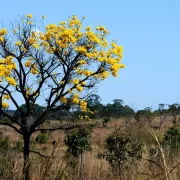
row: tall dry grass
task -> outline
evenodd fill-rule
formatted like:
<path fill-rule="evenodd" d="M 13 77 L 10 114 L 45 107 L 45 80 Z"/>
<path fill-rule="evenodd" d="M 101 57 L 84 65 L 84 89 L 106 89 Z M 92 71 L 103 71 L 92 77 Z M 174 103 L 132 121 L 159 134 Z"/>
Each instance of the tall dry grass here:
<path fill-rule="evenodd" d="M 41 145 L 33 143 L 33 148 L 37 151 L 46 156 L 46 158 L 42 157 L 36 153 L 31 153 L 31 176 L 32 180 L 82 180 L 117 180 L 121 179 L 126 180 L 158 180 L 162 179 L 175 180 L 180 180 L 180 150 L 175 152 L 170 153 L 168 148 L 161 146 L 160 142 L 163 136 L 165 129 L 157 130 L 153 130 L 149 127 L 140 126 L 134 123 L 129 124 L 125 129 L 123 121 L 114 121 L 109 124 L 107 128 L 98 127 L 94 129 L 91 137 L 92 151 L 83 153 L 83 172 L 81 178 L 79 175 L 79 160 L 72 157 L 66 150 L 66 148 L 63 142 L 63 132 L 55 132 L 50 134 L 50 138 L 47 144 Z M 106 137 L 114 131 L 116 127 L 121 127 L 123 131 L 130 133 L 140 142 L 144 144 L 143 158 L 136 164 L 130 164 L 121 171 L 120 177 L 114 174 L 111 167 L 105 159 L 98 159 L 97 154 L 104 151 L 104 141 Z M 22 153 L 20 151 L 13 149 L 17 140 L 21 140 L 21 137 L 15 138 L 15 133 L 11 139 L 12 132 L 8 128 L 5 133 L 1 133 L 1 138 L 9 137 L 11 144 L 11 148 L 4 150 L 0 147 L 0 179 L 5 180 L 19 180 L 23 179 L 22 171 L 23 161 Z M 52 145 L 53 140 L 57 141 Z"/>

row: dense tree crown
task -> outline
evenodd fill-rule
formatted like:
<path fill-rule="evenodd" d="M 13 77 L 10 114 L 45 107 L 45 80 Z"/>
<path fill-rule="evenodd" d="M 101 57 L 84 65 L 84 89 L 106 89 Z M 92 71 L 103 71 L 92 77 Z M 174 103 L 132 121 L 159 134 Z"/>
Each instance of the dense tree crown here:
<path fill-rule="evenodd" d="M 87 92 L 88 89 L 95 86 L 95 84 L 105 79 L 110 75 L 117 76 L 119 69 L 125 67 L 121 62 L 123 49 L 114 42 L 113 40 L 109 45 L 106 38 L 109 34 L 108 30 L 103 25 L 96 28 L 94 33 L 89 26 L 82 30 L 82 23 L 85 17 L 80 21 L 76 16 L 69 17 L 67 22 L 60 22 L 58 25 L 52 24 L 47 25 L 44 29 L 44 31 L 36 30 L 38 29 L 33 19 L 31 14 L 27 14 L 12 24 L 9 30 L 3 27 L 0 31 L 0 57 L 0 93 L 2 102 L 1 107 L 5 109 L 9 106 L 7 100 L 11 100 L 14 104 L 16 108 L 20 110 L 18 103 L 13 95 L 15 91 L 19 93 L 19 98 L 23 98 L 28 107 L 26 112 L 23 111 L 22 114 L 28 115 L 31 110 L 30 102 L 33 104 L 37 103 L 38 98 L 43 97 L 47 105 L 47 111 L 52 111 L 64 106 L 69 103 L 74 104 L 79 104 L 82 110 L 86 112 L 87 102 L 83 98 Z"/>

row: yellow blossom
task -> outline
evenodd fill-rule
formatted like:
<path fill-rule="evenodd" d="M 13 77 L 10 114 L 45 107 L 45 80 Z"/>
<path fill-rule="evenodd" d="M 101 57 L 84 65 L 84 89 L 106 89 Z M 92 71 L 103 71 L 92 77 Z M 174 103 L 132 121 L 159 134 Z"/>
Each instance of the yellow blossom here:
<path fill-rule="evenodd" d="M 26 17 L 30 19 L 32 18 L 32 14 L 26 14 Z"/>
<path fill-rule="evenodd" d="M 30 25 L 34 23 L 32 21 L 28 21 L 29 26 Z"/>
<path fill-rule="evenodd" d="M 85 80 L 84 82 L 81 82 L 81 85 L 85 86 L 86 84 Z"/>
<path fill-rule="evenodd" d="M 81 60 L 77 63 L 82 64 L 87 64 L 87 62 L 85 60 Z"/>
<path fill-rule="evenodd" d="M 30 61 L 26 61 L 25 64 L 26 67 L 30 67 L 32 63 Z"/>
<path fill-rule="evenodd" d="M 26 91 L 26 96 L 29 96 L 30 94 L 30 92 L 28 91 Z"/>
<path fill-rule="evenodd" d="M 63 103 L 67 103 L 67 98 L 63 96 L 63 97 L 60 98 L 60 101 Z"/>
<path fill-rule="evenodd" d="M 76 87 L 77 91 L 81 92 L 83 89 L 83 87 L 79 85 Z"/>
<path fill-rule="evenodd" d="M 82 110 L 86 110 L 87 108 L 87 102 L 83 100 L 81 101 L 80 102 L 80 107 Z"/>
<path fill-rule="evenodd" d="M 23 44 L 19 41 L 18 41 L 14 44 L 17 46 L 21 46 Z"/>
<path fill-rule="evenodd" d="M 79 102 L 79 94 L 74 94 L 72 98 L 72 103 L 74 104 L 78 104 Z"/>
<path fill-rule="evenodd" d="M 39 49 L 39 45 L 37 44 L 32 44 L 33 47 L 37 49 Z"/>
<path fill-rule="evenodd" d="M 75 79 L 71 80 L 71 82 L 75 84 L 79 84 L 79 79 Z"/>
<path fill-rule="evenodd" d="M 64 81 L 60 81 L 60 84 L 64 84 Z"/>
<path fill-rule="evenodd" d="M 10 85 L 16 86 L 16 83 L 15 79 L 10 77 L 6 77 L 6 79 Z"/>
<path fill-rule="evenodd" d="M 2 108 L 7 109 L 9 106 L 7 102 L 2 102 Z"/>
<path fill-rule="evenodd" d="M 4 95 L 5 100 L 6 99 L 10 99 L 10 95 L 9 94 L 5 94 L 7 95 Z"/>
<path fill-rule="evenodd" d="M 0 36 L 0 42 L 3 42 L 4 41 L 4 37 Z"/>
<path fill-rule="evenodd" d="M 3 27 L 0 31 L 0 36 L 3 36 L 7 34 L 7 30 L 4 28 Z"/>

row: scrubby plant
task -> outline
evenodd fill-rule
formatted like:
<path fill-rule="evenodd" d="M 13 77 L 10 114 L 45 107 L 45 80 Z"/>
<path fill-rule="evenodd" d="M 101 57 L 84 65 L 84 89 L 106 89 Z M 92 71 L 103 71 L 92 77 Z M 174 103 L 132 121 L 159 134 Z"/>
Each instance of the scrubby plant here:
<path fill-rule="evenodd" d="M 142 144 L 140 144 L 131 137 L 128 135 L 124 133 L 119 129 L 117 129 L 110 135 L 109 135 L 105 141 L 105 152 L 103 153 L 99 153 L 98 156 L 99 158 L 103 158 L 107 160 L 111 166 L 113 170 L 114 173 L 119 175 L 119 177 L 122 177 L 122 172 L 124 168 L 128 168 L 128 163 L 137 162 L 135 161 L 142 158 Z M 131 166 L 133 165 L 131 164 L 130 164 Z"/>
<path fill-rule="evenodd" d="M 180 147 L 180 130 L 173 127 L 171 128 L 165 132 L 163 140 L 163 144 L 168 146 L 170 149 L 174 151 L 175 150 L 179 149 Z"/>
<path fill-rule="evenodd" d="M 40 144 L 46 144 L 48 140 L 48 135 L 44 133 L 40 134 L 38 134 L 35 139 L 36 142 Z"/>
<path fill-rule="evenodd" d="M 10 147 L 10 142 L 8 138 L 4 138 L 6 139 L 0 139 L 0 149 L 5 150 L 6 150 L 10 149 L 11 145 Z"/>
<path fill-rule="evenodd" d="M 83 153 L 86 151 L 90 151 L 91 149 L 90 139 L 91 133 L 91 129 L 82 127 L 72 130 L 66 134 L 64 141 L 65 143 L 68 147 L 67 151 L 71 154 L 72 154 L 74 158 L 78 158 L 79 156 L 79 179 L 81 179 L 83 175 Z"/>
<path fill-rule="evenodd" d="M 89 128 L 85 128 L 81 127 L 82 128 L 78 128 L 71 131 L 66 134 L 64 142 L 65 142 L 65 143 L 68 147 L 68 152 L 69 152 L 75 157 L 77 157 L 81 155 L 84 151 L 88 151 L 91 150 L 90 139 L 91 134 L 91 130 Z"/>
<path fill-rule="evenodd" d="M 103 120 L 103 127 L 107 127 L 109 120 L 110 122 L 110 117 L 105 117 Z"/>
<path fill-rule="evenodd" d="M 18 140 L 15 145 L 14 149 L 20 152 L 23 150 L 23 142 Z"/>

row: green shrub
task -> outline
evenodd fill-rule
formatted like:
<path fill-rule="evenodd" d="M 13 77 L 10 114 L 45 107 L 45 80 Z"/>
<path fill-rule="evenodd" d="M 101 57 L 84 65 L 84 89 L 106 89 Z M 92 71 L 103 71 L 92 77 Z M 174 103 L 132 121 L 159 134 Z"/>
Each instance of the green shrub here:
<path fill-rule="evenodd" d="M 14 149 L 18 151 L 22 151 L 23 150 L 23 146 L 24 146 L 23 142 L 19 141 L 17 141 L 15 145 Z"/>
<path fill-rule="evenodd" d="M 65 143 L 68 147 L 68 152 L 70 152 L 74 157 L 78 157 L 80 155 L 85 151 L 87 151 L 91 150 L 90 139 L 91 134 L 91 130 L 87 128 L 78 128 L 73 130 L 68 133 L 67 134 L 65 137 L 64 141 Z"/>
<path fill-rule="evenodd" d="M 40 144 L 46 144 L 48 140 L 48 135 L 44 133 L 40 134 L 39 133 L 36 137 L 35 141 Z"/>
<path fill-rule="evenodd" d="M 172 149 L 174 150 L 180 148 L 180 130 L 173 127 L 174 128 L 171 128 L 167 131 L 165 132 L 163 140 L 163 144 L 169 146 L 171 150 Z"/>
<path fill-rule="evenodd" d="M 0 148 L 4 150 L 6 150 L 10 149 L 11 145 L 10 147 L 10 142 L 8 138 L 4 138 L 6 139 L 0 139 Z"/>
<path fill-rule="evenodd" d="M 106 127 L 107 127 L 108 122 L 110 121 L 110 117 L 105 117 L 103 120 L 103 126 Z"/>
<path fill-rule="evenodd" d="M 142 144 L 138 143 L 135 139 L 128 135 L 122 132 L 121 131 L 120 129 L 116 129 L 111 135 L 109 135 L 105 141 L 105 150 L 103 153 L 99 153 L 98 156 L 99 158 L 103 158 L 108 161 L 112 168 L 114 173 L 117 175 L 122 175 L 122 169 L 126 169 L 129 167 L 131 167 L 136 164 L 137 160 L 142 158 Z"/>
<path fill-rule="evenodd" d="M 4 117 L 1 121 L 0 119 L 1 122 L 6 123 L 10 123 L 11 124 L 12 123 L 10 119 L 8 117 Z"/>

